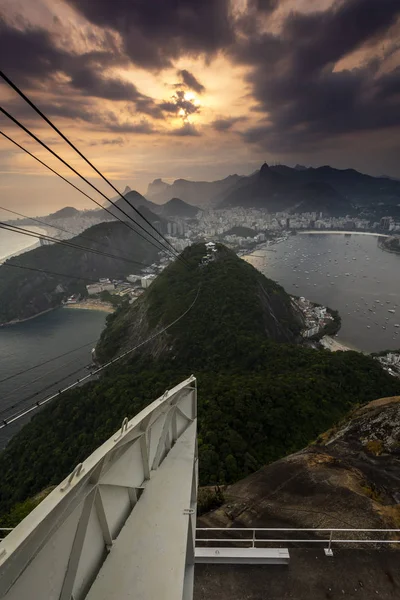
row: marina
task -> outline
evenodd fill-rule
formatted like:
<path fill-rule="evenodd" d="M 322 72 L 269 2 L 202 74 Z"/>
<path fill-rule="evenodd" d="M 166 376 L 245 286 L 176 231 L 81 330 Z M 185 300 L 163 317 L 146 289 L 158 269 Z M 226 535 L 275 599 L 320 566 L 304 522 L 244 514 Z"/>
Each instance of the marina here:
<path fill-rule="evenodd" d="M 330 235 L 326 232 L 305 234 L 288 237 L 274 247 L 275 252 L 271 252 L 266 249 L 258 249 L 254 254 L 246 256 L 247 260 L 267 276 L 281 284 L 288 292 L 339 311 L 342 321 L 342 326 L 337 337 L 337 341 L 365 352 L 377 352 L 388 349 L 394 350 L 400 348 L 400 327 L 398 322 L 400 311 L 400 256 L 384 252 L 378 245 L 378 236 L 369 235 Z"/>

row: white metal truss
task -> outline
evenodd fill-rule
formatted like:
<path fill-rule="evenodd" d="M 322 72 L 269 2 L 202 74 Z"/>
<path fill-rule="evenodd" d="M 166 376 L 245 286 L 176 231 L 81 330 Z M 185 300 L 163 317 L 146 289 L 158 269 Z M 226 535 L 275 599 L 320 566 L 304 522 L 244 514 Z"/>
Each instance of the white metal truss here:
<path fill-rule="evenodd" d="M 192 376 L 156 400 L 130 421 L 124 419 L 121 430 L 115 434 L 82 463 L 25 519 L 0 543 L 0 597 L 9 600 L 110 600 L 123 598 L 177 600 L 192 600 L 193 590 L 196 503 L 197 495 L 197 448 L 196 444 L 197 404 L 196 379 Z"/>

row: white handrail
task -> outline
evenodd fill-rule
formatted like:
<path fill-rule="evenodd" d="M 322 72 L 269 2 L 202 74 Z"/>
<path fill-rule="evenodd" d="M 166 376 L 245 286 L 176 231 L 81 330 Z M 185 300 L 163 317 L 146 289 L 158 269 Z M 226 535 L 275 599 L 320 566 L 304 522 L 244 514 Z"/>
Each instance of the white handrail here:
<path fill-rule="evenodd" d="M 271 543 L 325 543 L 330 540 L 327 538 L 319 540 L 301 539 L 288 539 L 284 538 L 276 539 L 271 539 L 255 538 L 254 542 Z M 253 542 L 253 538 L 242 539 L 238 538 L 196 538 L 196 542 L 219 542 L 217 543 L 225 542 L 236 543 Z M 331 542 L 350 543 L 400 543 L 400 540 L 379 540 L 375 539 L 371 540 L 355 539 L 340 539 L 342 538 L 334 539 L 332 538 Z"/>
<path fill-rule="evenodd" d="M 219 544 L 223 543 L 234 544 L 249 544 L 250 548 L 260 547 L 260 544 L 285 544 L 290 543 L 325 544 L 324 552 L 328 557 L 333 555 L 331 547 L 333 543 L 348 544 L 400 544 L 400 540 L 398 534 L 396 539 L 361 539 L 354 536 L 354 534 L 361 533 L 366 533 L 371 534 L 375 533 L 400 534 L 400 529 L 382 529 L 374 528 L 370 529 L 362 528 L 284 528 L 277 527 L 263 528 L 236 528 L 238 527 L 214 528 L 209 528 L 197 528 L 195 542 L 199 548 L 202 543 Z M 288 538 L 278 536 L 275 538 L 270 538 L 257 537 L 257 532 L 296 532 L 300 533 L 309 532 L 330 534 L 320 539 L 306 539 L 302 538 L 298 539 L 292 537 Z M 207 533 L 209 532 L 223 532 L 227 534 L 234 532 L 235 536 L 218 538 L 214 537 L 201 537 L 201 533 Z M 353 534 L 346 537 L 333 537 L 336 532 Z M 248 537 L 243 537 L 238 535 L 239 531 L 242 534 L 248 534 Z"/>
<path fill-rule="evenodd" d="M 277 527 L 265 528 L 244 528 L 246 527 L 239 528 L 227 527 L 215 528 L 209 527 L 211 528 L 196 528 L 196 531 L 238 531 L 242 532 L 265 531 L 302 531 L 325 532 L 338 531 L 347 532 L 351 532 L 355 531 L 360 532 L 400 532 L 400 529 L 373 529 L 375 528 L 368 529 L 346 528 L 281 528 Z"/>

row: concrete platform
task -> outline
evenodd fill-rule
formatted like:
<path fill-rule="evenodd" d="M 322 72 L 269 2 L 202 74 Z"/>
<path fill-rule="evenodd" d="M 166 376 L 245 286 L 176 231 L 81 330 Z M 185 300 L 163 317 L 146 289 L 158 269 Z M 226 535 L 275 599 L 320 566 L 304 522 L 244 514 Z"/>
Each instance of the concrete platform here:
<path fill-rule="evenodd" d="M 196 564 L 195 572 L 194 600 L 354 600 L 400 600 L 400 552 L 387 550 L 380 551 L 375 549 L 365 550 L 335 548 L 333 557 L 326 557 L 322 549 L 311 549 L 295 548 L 290 550 L 290 565 L 260 565 Z"/>
<path fill-rule="evenodd" d="M 288 564 L 290 559 L 288 548 L 218 548 L 196 547 L 195 552 L 195 563 L 220 564 Z"/>

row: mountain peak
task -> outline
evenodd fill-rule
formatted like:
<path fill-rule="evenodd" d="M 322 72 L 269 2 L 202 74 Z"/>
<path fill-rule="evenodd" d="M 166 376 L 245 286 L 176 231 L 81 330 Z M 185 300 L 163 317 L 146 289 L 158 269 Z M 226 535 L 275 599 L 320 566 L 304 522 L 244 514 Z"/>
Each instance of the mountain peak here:
<path fill-rule="evenodd" d="M 201 209 L 196 206 L 191 205 L 179 198 L 175 197 L 162 205 L 161 213 L 167 217 L 195 217 L 196 215 Z"/>
<path fill-rule="evenodd" d="M 79 210 L 73 207 L 65 207 L 47 216 L 48 221 L 49 220 L 56 219 L 69 218 L 77 216 L 79 214 Z"/>
<path fill-rule="evenodd" d="M 296 342 L 302 323 L 302 318 L 293 307 L 290 297 L 281 286 L 266 277 L 222 244 L 218 244 L 212 262 L 203 267 L 202 261 L 207 252 L 205 244 L 199 243 L 186 248 L 181 255 L 188 267 L 182 267 L 181 261 L 175 261 L 160 274 L 149 290 L 125 314 L 115 321 L 115 338 L 111 327 L 108 340 L 104 339 L 97 350 L 102 360 L 110 356 L 108 348 L 120 350 L 140 342 L 139 335 L 148 336 L 152 329 L 157 329 L 166 325 L 159 315 L 167 315 L 170 320 L 182 314 L 200 285 L 201 293 L 191 312 L 191 327 L 178 325 L 169 331 L 164 344 L 157 343 L 157 348 L 149 346 L 150 351 L 174 356 L 174 360 L 185 359 L 189 370 L 215 362 L 217 355 L 224 364 L 234 360 L 241 345 L 241 354 L 246 355 L 246 340 L 255 335 L 261 345 L 263 341 Z M 143 323 L 142 314 L 150 316 L 148 324 Z M 126 325 L 121 329 L 120 321 Z"/>

